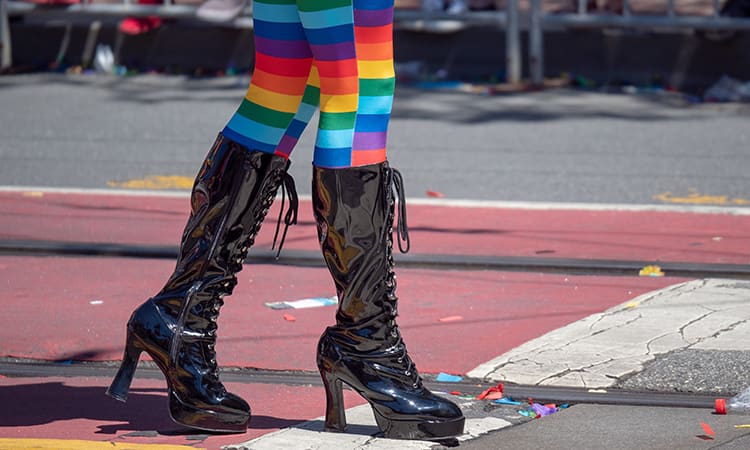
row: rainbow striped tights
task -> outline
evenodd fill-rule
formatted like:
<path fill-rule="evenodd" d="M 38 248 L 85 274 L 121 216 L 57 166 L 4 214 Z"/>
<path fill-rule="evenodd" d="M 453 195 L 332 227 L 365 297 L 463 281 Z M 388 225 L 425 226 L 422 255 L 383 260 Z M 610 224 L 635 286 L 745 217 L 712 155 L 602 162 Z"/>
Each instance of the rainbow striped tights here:
<path fill-rule="evenodd" d="M 240 106 L 223 131 L 224 135 L 250 149 L 289 157 L 298 139 L 319 105 L 320 113 L 313 162 L 315 166 L 327 168 L 344 168 L 380 163 L 386 160 L 386 140 L 395 83 L 392 34 L 393 0 L 254 0 L 253 9 L 256 53 L 255 67 L 248 90 Z"/>

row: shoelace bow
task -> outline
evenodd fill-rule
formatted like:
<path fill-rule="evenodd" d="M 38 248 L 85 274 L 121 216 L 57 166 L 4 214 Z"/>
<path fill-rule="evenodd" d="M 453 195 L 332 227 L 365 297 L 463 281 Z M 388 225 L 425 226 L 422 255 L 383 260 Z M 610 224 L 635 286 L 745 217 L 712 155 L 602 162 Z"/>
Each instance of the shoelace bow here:
<path fill-rule="evenodd" d="M 400 172 L 394 168 L 390 168 L 391 178 L 392 185 L 396 194 L 398 202 L 398 213 L 396 230 L 399 249 L 401 253 L 407 253 L 410 249 L 410 241 L 407 222 L 406 209 L 405 192 L 403 182 L 403 178 Z M 407 246 L 404 248 L 404 244 Z"/>
<path fill-rule="evenodd" d="M 295 183 L 291 175 L 287 172 L 283 172 L 281 185 L 282 193 L 282 200 L 272 246 L 272 250 L 276 248 L 276 244 L 283 216 L 284 224 L 284 229 L 277 252 L 276 257 L 278 259 L 280 255 L 287 233 L 289 226 L 297 223 L 299 201 Z M 284 216 L 285 199 L 287 194 L 289 195 L 289 207 Z"/>

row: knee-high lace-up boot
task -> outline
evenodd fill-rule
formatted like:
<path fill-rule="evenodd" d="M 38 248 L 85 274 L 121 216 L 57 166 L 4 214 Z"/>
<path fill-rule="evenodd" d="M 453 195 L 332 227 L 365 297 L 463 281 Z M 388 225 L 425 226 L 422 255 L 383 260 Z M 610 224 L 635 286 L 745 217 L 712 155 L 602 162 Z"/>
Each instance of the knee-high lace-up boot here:
<path fill-rule="evenodd" d="M 408 354 L 395 321 L 397 314 L 396 282 L 394 273 L 392 232 L 395 210 L 394 188 L 399 197 L 398 243 L 402 252 L 409 251 L 401 175 L 386 163 L 342 169 L 315 168 L 313 178 L 313 206 L 324 258 L 336 285 L 339 301 L 335 325 L 327 328 L 319 340 L 317 363 L 325 386 L 327 401 L 325 425 L 330 431 L 344 431 L 346 423 L 342 394 L 342 383 L 348 384 L 371 404 L 378 425 L 387 438 L 439 440 L 463 434 L 464 418 L 460 409 L 450 401 L 434 394 L 423 386 L 421 378 Z"/>
<path fill-rule="evenodd" d="M 183 233 L 176 269 L 161 291 L 134 311 L 127 325 L 127 338 L 123 361 L 107 393 L 116 399 L 125 401 L 140 354 L 144 351 L 148 353 L 164 374 L 168 385 L 170 415 L 175 422 L 197 429 L 221 432 L 244 432 L 250 417 L 250 407 L 242 398 L 226 391 L 219 379 L 215 350 L 218 314 L 225 295 L 231 294 L 243 262 L 280 187 L 290 195 L 290 207 L 285 220 L 287 227 L 296 221 L 296 194 L 293 181 L 287 173 L 288 161 L 283 157 L 255 151 L 251 152 L 220 134 L 205 160 L 196 179 L 191 196 L 191 214 Z"/>

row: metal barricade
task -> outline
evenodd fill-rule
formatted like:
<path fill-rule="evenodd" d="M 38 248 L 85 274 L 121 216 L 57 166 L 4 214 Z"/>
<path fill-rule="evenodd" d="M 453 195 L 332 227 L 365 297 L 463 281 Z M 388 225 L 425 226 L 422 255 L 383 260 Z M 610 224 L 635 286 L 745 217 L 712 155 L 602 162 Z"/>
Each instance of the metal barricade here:
<path fill-rule="evenodd" d="M 629 0 L 622 0 L 622 14 L 587 12 L 587 0 L 577 0 L 577 11 L 568 13 L 544 13 L 542 0 L 531 0 L 530 23 L 530 41 L 529 50 L 530 74 L 532 84 L 539 86 L 543 84 L 544 65 L 543 46 L 543 34 L 545 29 L 556 28 L 615 28 L 672 31 L 695 30 L 730 30 L 735 31 L 750 30 L 750 18 L 743 18 L 720 16 L 720 0 L 711 0 L 711 15 L 680 15 L 676 13 L 675 0 L 667 0 L 667 9 L 665 14 L 634 14 Z"/>
<path fill-rule="evenodd" d="M 81 0 L 81 3 L 52 7 L 38 5 L 21 1 L 0 0 L 2 7 L 0 11 L 0 32 L 2 51 L 0 67 L 5 68 L 10 66 L 12 61 L 10 52 L 11 38 L 8 26 L 8 15 L 34 15 L 65 20 L 94 20 L 106 17 L 145 16 L 154 16 L 177 19 L 196 19 L 196 6 L 174 4 L 172 0 L 163 0 L 163 4 L 139 4 L 129 0 L 121 0 L 117 3 L 93 3 L 89 0 Z M 395 24 L 410 22 L 458 21 L 466 26 L 493 26 L 506 30 L 506 77 L 508 82 L 517 83 L 521 80 L 521 64 L 519 10 L 519 0 L 508 0 L 507 11 L 470 11 L 454 13 L 414 10 L 395 8 L 394 19 Z M 252 10 L 249 6 L 240 18 L 226 25 L 237 27 L 252 27 Z"/>

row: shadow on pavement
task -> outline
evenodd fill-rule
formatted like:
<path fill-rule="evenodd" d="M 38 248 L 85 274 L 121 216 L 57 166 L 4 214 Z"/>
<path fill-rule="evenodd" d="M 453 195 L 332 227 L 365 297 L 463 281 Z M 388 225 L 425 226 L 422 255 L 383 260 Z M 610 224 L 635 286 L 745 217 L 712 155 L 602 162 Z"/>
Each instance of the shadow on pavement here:
<path fill-rule="evenodd" d="M 0 427 L 25 427 L 43 425 L 75 419 L 86 419 L 111 423 L 97 425 L 97 434 L 114 435 L 124 431 L 132 431 L 144 436 L 210 434 L 203 431 L 198 432 L 172 422 L 168 415 L 166 391 L 160 388 L 132 388 L 127 403 L 121 403 L 105 395 L 105 389 L 100 386 L 88 386 L 84 387 L 70 386 L 57 381 L 4 386 L 0 386 L 0 404 L 14 406 L 2 408 L 0 412 Z M 298 424 L 305 419 L 285 419 L 269 416 L 260 415 L 252 417 L 249 429 L 278 429 Z"/>

